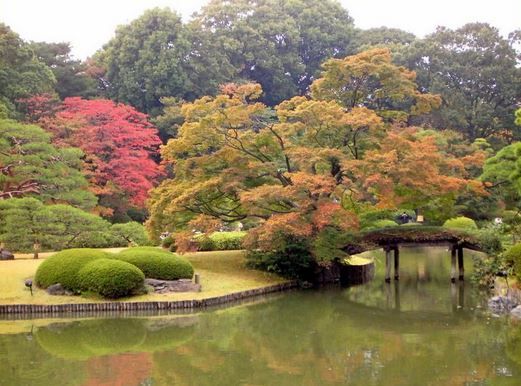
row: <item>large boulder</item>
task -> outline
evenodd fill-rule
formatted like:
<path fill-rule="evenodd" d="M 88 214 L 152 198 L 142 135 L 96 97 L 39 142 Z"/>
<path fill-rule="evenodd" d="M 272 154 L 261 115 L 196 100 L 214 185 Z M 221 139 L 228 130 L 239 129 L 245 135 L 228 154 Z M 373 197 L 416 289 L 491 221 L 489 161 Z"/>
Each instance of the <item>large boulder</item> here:
<path fill-rule="evenodd" d="M 0 260 L 14 260 L 14 254 L 9 251 L 4 249 L 0 249 Z"/>

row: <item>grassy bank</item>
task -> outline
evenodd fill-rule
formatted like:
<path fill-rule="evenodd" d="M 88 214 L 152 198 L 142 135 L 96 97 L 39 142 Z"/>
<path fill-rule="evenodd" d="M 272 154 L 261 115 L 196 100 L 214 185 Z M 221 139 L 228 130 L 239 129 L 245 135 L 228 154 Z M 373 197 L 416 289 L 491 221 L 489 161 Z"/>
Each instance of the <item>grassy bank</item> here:
<path fill-rule="evenodd" d="M 202 299 L 266 286 L 282 282 L 285 280 L 272 274 L 246 268 L 245 264 L 244 253 L 240 251 L 220 251 L 216 252 L 200 252 L 184 255 L 193 265 L 196 273 L 200 274 L 202 289 L 200 293 L 183 293 L 157 294 L 153 293 L 120 300 L 145 301 Z M 16 255 L 16 259 L 12 261 L 0 261 L 0 273 L 3 277 L 0 281 L 0 304 L 55 304 L 92 302 L 96 299 L 75 296 L 50 296 L 43 290 L 34 287 L 32 296 L 24 284 L 25 280 L 34 276 L 37 268 L 44 259 L 32 260 L 30 255 Z M 118 252 L 121 249 L 107 250 Z M 42 254 L 43 259 L 49 254 Z"/>

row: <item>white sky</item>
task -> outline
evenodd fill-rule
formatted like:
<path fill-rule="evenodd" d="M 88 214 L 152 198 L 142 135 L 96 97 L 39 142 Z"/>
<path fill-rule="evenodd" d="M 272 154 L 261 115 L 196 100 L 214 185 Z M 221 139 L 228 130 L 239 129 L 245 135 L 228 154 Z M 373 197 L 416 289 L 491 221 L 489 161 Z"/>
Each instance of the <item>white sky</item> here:
<path fill-rule="evenodd" d="M 75 56 L 82 59 L 91 55 L 113 36 L 116 26 L 127 23 L 141 15 L 145 10 L 156 6 L 163 7 L 167 6 L 178 11 L 186 20 L 195 11 L 208 1 L 206 0 L 42 0 L 0 0 L 0 21 L 8 25 L 23 38 L 27 40 L 55 42 L 66 41 L 71 42 Z M 410 0 L 339 0 L 354 18 L 357 27 L 362 28 L 385 26 L 400 28 L 422 36 L 433 31 L 438 24 L 456 28 L 466 23 L 476 21 L 487 22 L 499 28 L 504 35 L 516 29 L 521 29 L 521 0 L 442 0 L 432 1 Z"/>

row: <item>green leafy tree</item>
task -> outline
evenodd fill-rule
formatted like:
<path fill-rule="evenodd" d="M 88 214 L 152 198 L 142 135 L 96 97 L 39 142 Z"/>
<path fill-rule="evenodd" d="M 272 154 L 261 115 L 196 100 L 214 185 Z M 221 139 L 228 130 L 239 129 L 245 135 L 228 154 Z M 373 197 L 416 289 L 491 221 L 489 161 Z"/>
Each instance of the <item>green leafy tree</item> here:
<path fill-rule="evenodd" d="M 417 39 L 414 34 L 397 28 L 381 27 L 376 28 L 372 28 L 364 30 L 357 30 L 356 43 L 359 50 L 364 50 L 373 46 L 385 46 L 389 47 L 406 46 L 410 45 Z"/>
<path fill-rule="evenodd" d="M 34 52 L 39 61 L 46 64 L 51 70 L 56 80 L 55 89 L 61 99 L 72 96 L 92 97 L 98 95 L 97 81 L 86 72 L 87 68 L 85 64 L 80 61 L 72 58 L 70 44 L 65 42 L 59 43 L 33 42 L 29 45 Z"/>
<path fill-rule="evenodd" d="M 224 63 L 228 62 L 236 70 L 232 80 L 246 79 L 261 84 L 265 94 L 262 100 L 269 105 L 274 105 L 295 95 L 304 94 L 318 73 L 321 63 L 326 59 L 333 56 L 342 57 L 351 52 L 352 41 L 354 34 L 353 22 L 347 11 L 339 4 L 333 1 L 311 0 L 282 1 L 264 0 L 253 2 L 246 0 L 225 1 L 221 0 L 213 0 L 196 15 L 194 22 L 203 32 L 209 35 L 207 56 L 225 55 Z"/>
<path fill-rule="evenodd" d="M 19 199 L 0 200 L 0 240 L 8 249 L 25 252 L 34 250 L 34 258 L 38 258 L 39 245 L 44 236 L 41 224 L 37 219 L 37 215 L 44 205 L 42 202 L 33 198 L 23 198 Z"/>
<path fill-rule="evenodd" d="M 50 135 L 38 126 L 22 124 L 11 120 L 0 120 L 0 199 L 17 198 L 32 196 L 48 203 L 67 203 L 85 209 L 92 209 L 96 204 L 97 200 L 95 196 L 87 190 L 88 184 L 81 171 L 83 152 L 77 148 L 57 148 L 52 145 Z"/>
<path fill-rule="evenodd" d="M 54 90 L 55 79 L 51 70 L 36 57 L 29 44 L 25 42 L 5 24 L 0 23 L 0 118 L 12 117 L 16 117 L 16 100 L 35 94 L 50 92 Z"/>
<path fill-rule="evenodd" d="M 108 83 L 108 97 L 129 104 L 144 112 L 152 113 L 161 106 L 160 98 L 166 96 L 178 96 L 185 97 L 188 92 L 186 58 L 190 52 L 190 43 L 185 33 L 181 18 L 178 14 L 167 9 L 156 8 L 147 11 L 140 17 L 129 24 L 119 27 L 114 38 L 105 46 L 103 52 L 98 55 L 106 70 L 105 78 Z"/>
<path fill-rule="evenodd" d="M 0 200 L 0 241 L 8 248 L 15 251 L 29 251 L 34 250 L 37 259 L 39 249 L 48 250 L 58 250 L 71 247 L 106 246 L 109 223 L 97 216 L 67 205 L 46 205 L 34 198 L 16 198 L 5 200 Z"/>
<path fill-rule="evenodd" d="M 115 240 L 116 244 L 125 246 L 128 245 L 134 245 L 143 246 L 150 245 L 150 241 L 146 233 L 145 229 L 143 225 L 137 222 L 129 222 L 127 223 L 117 224 L 113 224 L 110 228 L 110 232 Z"/>
<path fill-rule="evenodd" d="M 398 62 L 417 72 L 417 80 L 422 89 L 431 93 L 440 94 L 443 101 L 441 108 L 433 114 L 427 122 L 437 128 L 456 130 L 463 133 L 471 142 L 478 138 L 501 137 L 508 139 L 520 137 L 514 123 L 513 114 L 521 98 L 521 69 L 519 65 L 519 53 L 515 48 L 515 35 L 510 39 L 503 38 L 497 29 L 485 23 L 472 23 L 455 30 L 443 27 L 438 28 L 435 33 L 415 42 L 397 58 Z"/>
<path fill-rule="evenodd" d="M 41 232 L 44 236 L 41 243 L 43 248 L 50 250 L 58 250 L 79 247 L 95 247 L 104 246 L 108 241 L 107 234 L 109 230 L 109 223 L 105 220 L 98 216 L 67 205 L 47 205 L 40 208 L 36 215 L 36 220 L 39 225 Z"/>

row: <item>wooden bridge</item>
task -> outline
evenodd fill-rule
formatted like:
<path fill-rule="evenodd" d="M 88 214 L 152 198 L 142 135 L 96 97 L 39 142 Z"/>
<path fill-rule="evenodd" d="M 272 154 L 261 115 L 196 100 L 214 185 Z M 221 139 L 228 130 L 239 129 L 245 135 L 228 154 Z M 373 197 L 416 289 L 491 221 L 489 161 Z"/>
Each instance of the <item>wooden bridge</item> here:
<path fill-rule="evenodd" d="M 344 248 L 348 253 L 353 254 L 381 248 L 385 251 L 386 261 L 385 279 L 388 283 L 391 279 L 392 260 L 394 263 L 394 279 L 399 281 L 400 251 L 400 247 L 415 246 L 445 246 L 450 250 L 451 262 L 451 281 L 455 282 L 457 278 L 464 281 L 464 248 L 478 251 L 482 251 L 479 241 L 474 237 L 465 232 L 440 227 L 418 226 L 397 226 L 360 233 L 355 240 Z"/>

